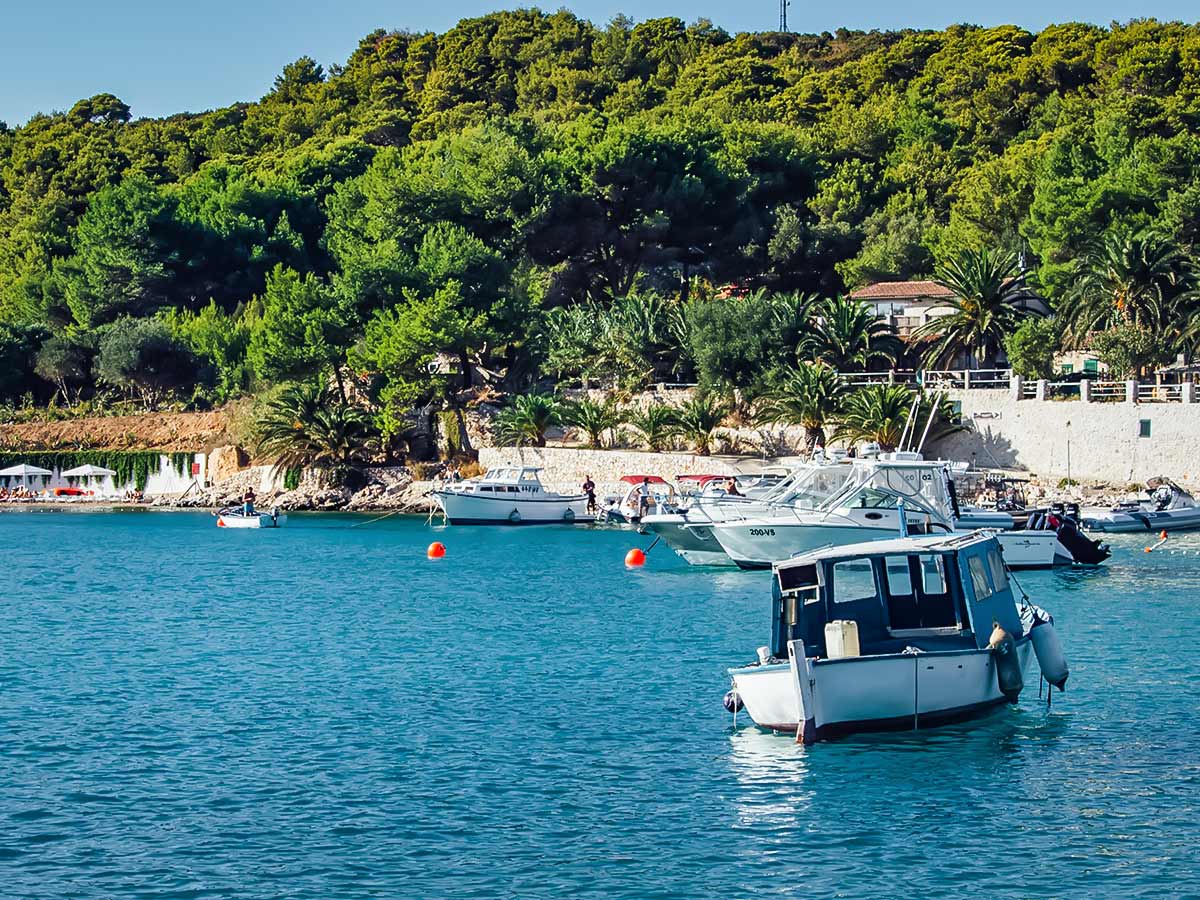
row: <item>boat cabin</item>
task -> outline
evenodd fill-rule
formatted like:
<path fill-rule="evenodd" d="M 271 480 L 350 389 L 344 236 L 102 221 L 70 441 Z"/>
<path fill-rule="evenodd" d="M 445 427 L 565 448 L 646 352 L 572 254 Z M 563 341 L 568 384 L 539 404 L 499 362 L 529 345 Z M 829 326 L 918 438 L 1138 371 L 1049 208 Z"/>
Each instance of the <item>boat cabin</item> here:
<path fill-rule="evenodd" d="M 927 651 L 973 650 L 987 647 L 995 619 L 1016 639 L 1023 633 L 998 541 L 991 532 L 976 532 L 966 535 L 913 537 L 821 549 L 775 565 L 771 655 L 786 660 L 789 641 L 803 641 L 806 657 L 827 658 L 831 655 L 826 645 L 826 624 L 845 619 L 857 624 L 859 651 L 863 656 L 900 653 L 912 645 Z"/>
<path fill-rule="evenodd" d="M 538 473 L 542 470 L 538 467 L 514 466 L 492 469 L 483 475 L 463 482 L 446 485 L 446 489 L 450 489 L 462 493 L 497 494 L 540 494 L 544 492 Z"/>

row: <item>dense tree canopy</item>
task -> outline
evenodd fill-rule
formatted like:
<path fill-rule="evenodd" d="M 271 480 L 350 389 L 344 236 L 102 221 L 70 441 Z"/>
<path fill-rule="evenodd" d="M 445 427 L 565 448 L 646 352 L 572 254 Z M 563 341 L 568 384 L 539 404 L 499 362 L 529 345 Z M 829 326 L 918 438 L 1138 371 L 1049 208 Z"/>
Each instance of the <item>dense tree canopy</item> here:
<path fill-rule="evenodd" d="M 138 120 L 118 97 L 102 93 L 0 133 L 0 349 L 7 361 L 0 397 L 74 395 L 117 382 L 158 401 L 184 373 L 171 367 L 191 355 L 196 389 L 216 402 L 263 384 L 332 373 L 356 378 L 396 428 L 401 404 L 428 400 L 449 389 L 429 371 L 437 353 L 458 356 L 464 380 L 474 368 L 527 379 L 541 372 L 593 376 L 594 362 L 624 385 L 682 375 L 741 390 L 764 379 L 764 370 L 822 359 L 834 367 L 880 365 L 901 351 L 857 309 L 833 298 L 871 279 L 934 276 L 971 251 L 1020 262 L 1024 283 L 1049 299 L 1067 333 L 1081 343 L 1099 328 L 1137 327 L 1187 353 L 1197 340 L 1195 274 L 1200 217 L 1200 26 L 1140 20 L 1107 28 L 1071 23 L 1033 33 L 1017 27 L 954 26 L 943 31 L 728 34 L 708 21 L 615 19 L 601 28 L 569 13 L 523 9 L 464 20 L 444 34 L 374 31 L 344 63 L 323 66 L 305 55 L 285 67 L 261 100 L 197 114 Z M 1010 275 L 1001 272 L 991 295 L 966 298 L 954 332 L 928 335 L 947 351 L 1000 347 L 1008 314 L 982 318 Z M 151 383 L 132 383 L 128 362 L 153 350 L 161 370 Z"/>

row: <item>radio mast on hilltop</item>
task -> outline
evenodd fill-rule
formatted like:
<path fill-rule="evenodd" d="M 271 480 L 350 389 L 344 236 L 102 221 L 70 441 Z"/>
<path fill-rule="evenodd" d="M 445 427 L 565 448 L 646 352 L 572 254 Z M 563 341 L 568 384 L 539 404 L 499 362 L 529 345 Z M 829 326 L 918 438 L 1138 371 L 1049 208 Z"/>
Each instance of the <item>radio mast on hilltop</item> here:
<path fill-rule="evenodd" d="M 780 32 L 788 32 L 787 15 L 787 9 L 790 4 L 790 0 L 780 0 L 779 25 Z"/>

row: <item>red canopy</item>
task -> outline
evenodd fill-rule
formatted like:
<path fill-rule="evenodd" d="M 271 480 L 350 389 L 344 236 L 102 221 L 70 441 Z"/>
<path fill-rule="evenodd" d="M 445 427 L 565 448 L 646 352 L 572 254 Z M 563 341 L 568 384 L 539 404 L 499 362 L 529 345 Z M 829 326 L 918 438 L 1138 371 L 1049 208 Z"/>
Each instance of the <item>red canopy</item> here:
<path fill-rule="evenodd" d="M 639 484 L 647 481 L 653 484 L 669 484 L 663 478 L 653 475 L 627 475 L 621 477 L 620 481 L 632 484 Z"/>

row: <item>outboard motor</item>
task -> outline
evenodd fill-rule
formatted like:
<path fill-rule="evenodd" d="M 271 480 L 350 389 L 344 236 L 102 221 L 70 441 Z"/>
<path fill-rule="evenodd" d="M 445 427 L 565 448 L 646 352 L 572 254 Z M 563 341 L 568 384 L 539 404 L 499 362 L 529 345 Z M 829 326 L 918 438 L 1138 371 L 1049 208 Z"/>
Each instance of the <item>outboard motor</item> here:
<path fill-rule="evenodd" d="M 1071 503 L 1065 504 L 1065 517 L 1073 522 L 1077 525 L 1080 522 L 1081 514 L 1080 504 L 1073 502 Z"/>
<path fill-rule="evenodd" d="M 1058 688 L 1061 692 L 1065 690 L 1065 684 L 1069 676 L 1069 669 L 1061 644 L 1054 629 L 1053 617 L 1043 609 L 1032 605 L 1033 623 L 1029 633 L 1034 650 L 1042 675 L 1048 683 Z"/>
<path fill-rule="evenodd" d="M 1023 681 L 1020 662 L 1012 636 L 998 624 L 995 620 L 994 627 L 989 643 L 996 665 L 998 687 L 1009 703 L 1016 703 L 1023 686 Z"/>
<path fill-rule="evenodd" d="M 1090 565 L 1096 565 L 1111 557 L 1111 549 L 1108 544 L 1087 537 L 1079 528 L 1075 520 L 1068 518 L 1061 518 L 1056 529 L 1057 538 L 1060 545 L 1070 553 L 1075 562 Z"/>

